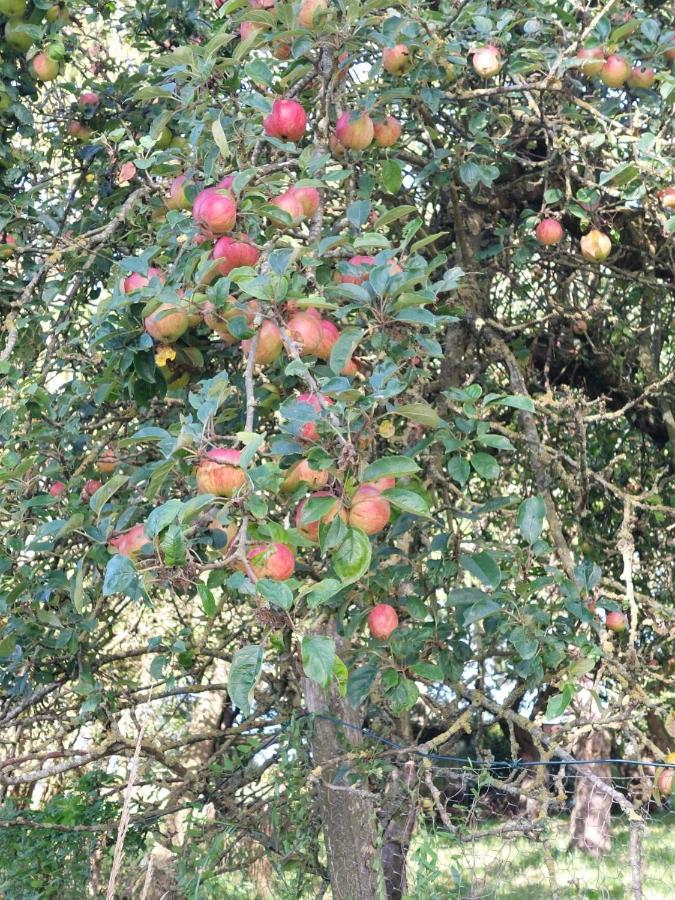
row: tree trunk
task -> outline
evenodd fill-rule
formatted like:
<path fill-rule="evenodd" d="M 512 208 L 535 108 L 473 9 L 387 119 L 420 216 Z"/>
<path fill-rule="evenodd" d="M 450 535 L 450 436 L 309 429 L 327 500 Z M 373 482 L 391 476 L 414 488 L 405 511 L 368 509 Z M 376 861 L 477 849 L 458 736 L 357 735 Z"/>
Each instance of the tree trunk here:
<path fill-rule="evenodd" d="M 575 791 L 573 808 L 570 826 L 572 844 L 577 848 L 595 856 L 600 856 L 608 852 L 611 846 L 610 827 L 611 795 L 600 790 L 588 778 L 584 777 L 584 766 L 574 766 Z M 579 759 L 597 759 L 609 757 L 611 749 L 611 739 L 608 731 L 603 728 L 597 728 L 581 737 L 574 746 L 574 755 Z M 582 719 L 600 719 L 600 710 L 591 690 L 586 688 L 579 692 L 575 701 L 575 706 Z M 595 764 L 588 767 L 596 777 L 611 785 L 610 768 L 607 764 Z"/>
<path fill-rule="evenodd" d="M 318 797 L 332 890 L 333 900 L 378 900 L 384 896 L 382 870 L 378 850 L 378 832 L 375 808 L 376 797 L 364 787 L 354 786 L 347 781 L 344 762 L 332 763 L 337 757 L 344 757 L 345 752 L 362 744 L 362 716 L 340 697 L 335 684 L 325 691 L 317 683 L 304 678 L 304 693 L 309 713 L 334 717 L 350 724 L 351 728 L 317 717 L 313 723 L 312 750 L 315 766 L 320 767 Z M 333 633 L 339 655 L 344 643 Z"/>

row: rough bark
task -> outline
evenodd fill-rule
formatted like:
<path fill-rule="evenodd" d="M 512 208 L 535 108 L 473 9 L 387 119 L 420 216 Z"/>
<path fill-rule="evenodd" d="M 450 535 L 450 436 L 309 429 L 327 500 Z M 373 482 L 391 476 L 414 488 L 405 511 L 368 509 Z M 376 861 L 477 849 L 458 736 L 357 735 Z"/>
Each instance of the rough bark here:
<path fill-rule="evenodd" d="M 374 900 L 384 897 L 382 869 L 378 851 L 378 833 L 374 795 L 364 787 L 351 784 L 345 771 L 344 758 L 337 765 L 332 761 L 363 743 L 361 714 L 341 698 L 334 683 L 326 692 L 315 682 L 304 678 L 304 691 L 307 709 L 310 713 L 335 717 L 355 727 L 349 728 L 323 718 L 315 718 L 312 740 L 312 750 L 318 784 L 318 797 L 332 890 L 333 900 Z M 339 655 L 343 642 L 333 633 Z"/>
<path fill-rule="evenodd" d="M 570 828 L 572 843 L 576 848 L 595 856 L 603 856 L 611 847 L 610 827 L 611 793 L 599 790 L 595 783 L 585 776 L 585 766 L 574 766 L 575 792 Z M 607 729 L 597 728 L 581 737 L 575 744 L 574 755 L 580 759 L 593 759 L 608 758 L 611 750 L 611 739 Z M 597 719 L 601 716 L 599 708 L 591 689 L 585 688 L 576 696 L 575 707 L 583 719 Z M 611 786 L 610 767 L 604 763 L 587 767 L 592 770 L 592 774 L 605 783 Z"/>

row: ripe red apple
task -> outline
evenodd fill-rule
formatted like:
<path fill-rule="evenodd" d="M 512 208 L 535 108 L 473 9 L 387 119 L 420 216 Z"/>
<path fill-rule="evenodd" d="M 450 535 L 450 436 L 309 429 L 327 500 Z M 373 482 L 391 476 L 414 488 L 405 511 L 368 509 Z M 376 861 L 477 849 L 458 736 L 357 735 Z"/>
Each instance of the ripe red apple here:
<path fill-rule="evenodd" d="M 389 502 L 383 497 L 378 489 L 367 485 L 361 485 L 353 496 L 348 514 L 348 521 L 350 526 L 359 528 L 369 535 L 373 535 L 379 532 L 388 524 L 391 514 L 391 508 Z"/>
<path fill-rule="evenodd" d="M 304 135 L 307 123 L 307 116 L 304 108 L 298 101 L 291 99 L 280 99 L 274 101 L 271 114 L 264 118 L 264 129 L 267 134 L 287 141 L 296 142 Z"/>
<path fill-rule="evenodd" d="M 606 613 L 605 625 L 607 629 L 613 632 L 622 632 L 626 629 L 627 625 L 625 614 L 620 611 L 610 611 Z"/>
<path fill-rule="evenodd" d="M 13 255 L 16 245 L 16 240 L 11 234 L 2 234 L 0 237 L 0 259 L 8 259 Z"/>
<path fill-rule="evenodd" d="M 100 98 L 94 91 L 85 91 L 80 94 L 77 102 L 80 107 L 94 107 L 100 104 Z"/>
<path fill-rule="evenodd" d="M 622 87 L 631 74 L 631 66 L 625 58 L 617 54 L 611 54 L 606 60 L 600 72 L 600 78 L 608 87 L 617 88 Z"/>
<path fill-rule="evenodd" d="M 283 347 L 283 341 L 281 333 L 277 325 L 270 320 L 266 319 L 262 323 L 260 327 L 258 344 L 256 350 L 255 363 L 259 365 L 268 365 L 276 361 L 280 355 Z M 242 349 L 247 355 L 252 345 L 252 340 L 246 340 L 242 342 Z"/>
<path fill-rule="evenodd" d="M 675 210 L 675 186 L 670 186 L 657 192 L 657 196 L 663 208 L 667 210 Z"/>
<path fill-rule="evenodd" d="M 384 477 L 372 481 L 363 483 L 363 487 L 371 487 L 379 492 L 390 489 L 395 487 L 396 481 L 394 477 Z"/>
<path fill-rule="evenodd" d="M 292 52 L 292 47 L 290 44 L 280 41 L 273 41 L 273 55 L 277 60 L 284 61 L 290 59 Z"/>
<path fill-rule="evenodd" d="M 83 142 L 89 139 L 92 134 L 92 130 L 88 127 L 81 123 L 76 121 L 70 121 L 67 127 L 67 133 L 71 136 Z"/>
<path fill-rule="evenodd" d="M 214 188 L 208 188 L 201 191 L 195 199 L 192 210 L 196 223 L 211 234 L 218 235 L 231 231 L 234 227 L 236 221 L 237 209 L 236 204 L 230 192 L 226 189 Z"/>
<path fill-rule="evenodd" d="M 398 44 L 391 48 L 384 48 L 382 56 L 383 66 L 386 71 L 391 74 L 398 75 L 405 73 L 410 67 L 412 63 L 411 55 L 408 47 L 404 44 Z"/>
<path fill-rule="evenodd" d="M 154 340 L 164 343 L 171 343 L 179 339 L 189 327 L 190 322 L 188 313 L 185 308 L 172 304 L 164 303 L 145 318 L 144 323 L 145 330 Z"/>
<path fill-rule="evenodd" d="M 298 24 L 306 28 L 310 29 L 314 27 L 315 21 L 319 15 L 327 11 L 328 7 L 328 0 L 303 0 L 299 10 L 297 20 Z"/>
<path fill-rule="evenodd" d="M 297 403 L 305 403 L 311 406 L 317 413 L 321 413 L 322 409 L 333 404 L 330 399 L 321 395 L 309 393 L 303 393 L 297 396 Z M 316 441 L 319 437 L 318 431 L 315 422 L 310 421 L 303 424 L 300 430 L 300 436 L 307 440 Z"/>
<path fill-rule="evenodd" d="M 49 494 L 53 497 L 57 497 L 66 491 L 67 487 L 65 483 L 58 480 L 53 482 L 50 486 L 49 490 Z"/>
<path fill-rule="evenodd" d="M 605 234 L 597 229 L 593 229 L 580 239 L 580 243 L 581 253 L 584 258 L 590 261 L 599 262 L 607 258 L 611 252 L 611 239 Z"/>
<path fill-rule="evenodd" d="M 236 172 L 230 174 L 226 176 L 218 182 L 215 186 L 217 189 L 229 191 L 231 192 L 232 186 L 236 177 L 237 173 Z"/>
<path fill-rule="evenodd" d="M 182 174 L 173 179 L 170 186 L 168 196 L 165 201 L 166 207 L 171 210 L 187 210 L 191 208 L 192 204 L 185 192 L 185 187 L 190 183 L 186 175 Z"/>
<path fill-rule="evenodd" d="M 373 637 L 382 640 L 388 639 L 392 632 L 397 628 L 399 623 L 398 616 L 393 607 L 388 604 L 382 603 L 375 606 L 370 612 L 367 619 L 369 631 Z"/>
<path fill-rule="evenodd" d="M 108 448 L 103 450 L 95 464 L 95 468 L 102 474 L 111 474 L 117 467 L 119 461 L 115 452 L 112 449 Z"/>
<path fill-rule="evenodd" d="M 248 559 L 252 569 L 256 576 L 261 579 L 265 578 L 277 581 L 284 581 L 293 575 L 295 568 L 295 558 L 293 553 L 285 544 L 279 543 L 254 545 L 248 553 Z"/>
<path fill-rule="evenodd" d="M 103 482 L 93 479 L 88 479 L 85 483 L 82 490 L 82 497 L 84 501 L 88 502 L 98 489 L 103 486 Z"/>
<path fill-rule="evenodd" d="M 335 135 L 340 144 L 346 148 L 354 150 L 364 150 L 372 143 L 374 136 L 374 127 L 371 118 L 364 112 L 359 113 L 346 110 L 341 114 L 337 121 L 335 129 Z"/>
<path fill-rule="evenodd" d="M 320 323 L 321 331 L 321 340 L 314 352 L 319 359 L 325 360 L 329 359 L 332 348 L 339 338 L 341 332 L 330 320 L 322 319 Z"/>
<path fill-rule="evenodd" d="M 223 236 L 216 242 L 212 254 L 213 259 L 217 261 L 216 269 L 219 274 L 226 275 L 234 269 L 243 266 L 255 266 L 260 256 L 260 251 L 245 233 L 237 237 Z"/>
<path fill-rule="evenodd" d="M 320 193 L 315 187 L 307 186 L 305 187 L 293 187 L 288 189 L 287 193 L 292 194 L 300 203 L 303 209 L 304 218 L 312 218 L 319 208 L 320 202 Z"/>
<path fill-rule="evenodd" d="M 140 553 L 142 547 L 152 542 L 146 535 L 143 524 L 137 524 L 131 528 L 115 536 L 108 541 L 108 545 L 110 552 L 116 552 L 123 556 L 134 558 Z"/>
<path fill-rule="evenodd" d="M 287 191 L 276 197 L 271 200 L 271 204 L 285 212 L 291 219 L 293 225 L 299 224 L 305 217 L 304 207 L 301 201 L 293 191 Z M 271 212 L 270 217 L 281 223 L 281 216 L 278 220 Z"/>
<path fill-rule="evenodd" d="M 320 523 L 329 524 L 338 516 L 344 521 L 346 520 L 346 515 L 339 499 L 333 495 L 330 491 L 320 491 L 312 493 L 308 498 L 303 499 L 297 506 L 295 514 L 295 524 L 298 531 L 311 541 L 317 542 L 319 539 L 319 531 Z M 317 498 L 320 497 L 334 497 L 334 504 L 319 520 L 306 524 L 301 523 L 302 513 L 309 499 Z"/>
<path fill-rule="evenodd" d="M 35 77 L 40 81 L 47 82 L 55 79 L 59 76 L 60 67 L 58 61 L 51 59 L 46 53 L 40 52 L 32 59 L 31 63 Z"/>
<path fill-rule="evenodd" d="M 475 70 L 482 78 L 488 78 L 496 76 L 502 68 L 503 62 L 499 49 L 495 46 L 490 44 L 475 51 L 473 55 L 472 63 Z"/>
<path fill-rule="evenodd" d="M 202 494 L 213 494 L 224 497 L 232 497 L 246 482 L 246 474 L 240 465 L 241 451 L 227 448 L 213 448 L 206 453 L 197 466 L 195 472 L 198 491 Z"/>
<path fill-rule="evenodd" d="M 312 355 L 320 345 L 322 340 L 322 331 L 320 323 L 314 316 L 305 312 L 301 312 L 296 314 L 290 318 L 287 324 L 292 338 L 299 345 L 300 351 L 300 356 Z"/>
<path fill-rule="evenodd" d="M 670 797 L 673 788 L 674 770 L 672 767 L 668 767 L 661 770 L 657 778 L 657 787 L 662 797 L 666 798 Z"/>
<path fill-rule="evenodd" d="M 346 149 L 344 145 L 338 140 L 337 136 L 334 133 L 329 136 L 329 146 L 332 153 L 335 157 L 339 158 L 343 157 Z"/>
<path fill-rule="evenodd" d="M 305 482 L 309 487 L 316 488 L 323 488 L 328 482 L 329 474 L 327 470 L 320 470 L 312 469 L 307 459 L 301 461 L 292 466 L 281 485 L 281 490 L 288 493 L 292 492 L 301 482 Z"/>
<path fill-rule="evenodd" d="M 162 284 L 165 279 L 161 270 L 153 266 L 149 267 L 146 276 L 139 273 L 132 273 L 124 279 L 122 286 L 123 293 L 127 294 L 148 286 L 150 282 L 153 278 L 158 278 Z"/>
<path fill-rule="evenodd" d="M 631 70 L 631 74 L 627 80 L 627 84 L 630 88 L 649 89 L 654 83 L 656 76 L 656 70 L 652 68 L 643 68 L 640 66 L 634 66 Z"/>
<path fill-rule="evenodd" d="M 545 218 L 537 224 L 535 234 L 539 243 L 543 245 L 553 245 L 558 243 L 562 240 L 564 233 L 562 226 L 555 218 Z"/>
<path fill-rule="evenodd" d="M 382 121 L 375 121 L 373 124 L 375 143 L 381 147 L 389 147 L 395 144 L 400 137 L 402 129 L 400 122 L 394 116 L 388 116 Z"/>
<path fill-rule="evenodd" d="M 576 56 L 583 60 L 579 67 L 583 73 L 589 76 L 595 76 L 600 74 L 605 62 L 605 50 L 601 47 L 593 47 L 591 48 L 582 48 L 576 52 Z"/>

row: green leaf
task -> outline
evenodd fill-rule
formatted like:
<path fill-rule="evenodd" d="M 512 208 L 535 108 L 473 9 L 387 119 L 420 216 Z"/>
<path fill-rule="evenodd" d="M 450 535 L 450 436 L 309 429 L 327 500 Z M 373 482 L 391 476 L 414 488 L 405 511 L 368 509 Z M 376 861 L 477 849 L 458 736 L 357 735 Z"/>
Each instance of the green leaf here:
<path fill-rule="evenodd" d="M 521 503 L 518 510 L 516 522 L 521 534 L 528 543 L 533 544 L 538 540 L 542 532 L 546 510 L 544 500 L 538 496 L 528 498 Z"/>
<path fill-rule="evenodd" d="M 322 635 L 303 636 L 301 648 L 303 671 L 307 677 L 316 682 L 325 688 L 330 684 L 334 671 L 336 656 L 335 642 L 332 638 Z"/>
<path fill-rule="evenodd" d="M 447 462 L 448 473 L 452 479 L 462 485 L 468 481 L 470 474 L 470 466 L 468 460 L 458 455 L 453 455 Z"/>
<path fill-rule="evenodd" d="M 113 475 L 110 479 L 103 484 L 90 498 L 89 505 L 93 512 L 98 516 L 105 505 L 118 490 L 128 482 L 130 476 L 122 475 Z"/>
<path fill-rule="evenodd" d="M 369 662 L 364 665 L 353 669 L 349 675 L 346 694 L 349 704 L 355 709 L 362 704 L 367 697 L 373 682 L 378 672 L 378 666 L 376 662 Z"/>
<path fill-rule="evenodd" d="M 501 611 L 501 605 L 487 597 L 471 605 L 464 614 L 463 618 L 463 622 L 466 626 L 493 614 Z"/>
<path fill-rule="evenodd" d="M 11 655 L 15 648 L 17 643 L 17 639 L 13 634 L 0 640 L 0 658 L 5 658 Z"/>
<path fill-rule="evenodd" d="M 339 695 L 343 698 L 346 696 L 348 677 L 348 670 L 344 662 L 336 655 L 333 671 L 333 676 L 337 682 Z"/>
<path fill-rule="evenodd" d="M 123 594 L 133 599 L 137 599 L 141 592 L 141 586 L 138 574 L 132 562 L 128 557 L 116 554 L 109 560 L 106 569 L 102 591 L 104 597 L 110 596 L 119 593 Z"/>
<path fill-rule="evenodd" d="M 530 412 L 535 412 L 535 405 L 531 398 L 523 395 L 509 395 L 511 396 L 504 397 L 495 402 L 498 403 L 496 404 Z"/>
<path fill-rule="evenodd" d="M 511 631 L 509 636 L 509 640 L 512 644 L 523 660 L 529 660 L 535 656 L 539 647 L 539 642 L 525 631 L 522 626 L 518 626 Z"/>
<path fill-rule="evenodd" d="M 478 442 L 484 446 L 485 446 L 499 450 L 512 451 L 516 449 L 506 436 L 491 434 L 485 434 L 478 437 Z"/>
<path fill-rule="evenodd" d="M 155 537 L 176 519 L 182 507 L 182 502 L 177 499 L 171 499 L 151 512 L 147 519 L 144 527 L 145 533 L 151 539 Z"/>
<path fill-rule="evenodd" d="M 376 480 L 383 477 L 400 477 L 413 474 L 419 470 L 419 466 L 410 457 L 404 456 L 391 456 L 384 457 L 369 464 L 366 468 L 363 474 L 363 480 L 366 481 Z"/>
<path fill-rule="evenodd" d="M 392 688 L 386 692 L 386 699 L 395 715 L 399 715 L 405 711 L 411 709 L 415 704 L 419 697 L 419 690 L 414 682 L 406 678 L 400 678 L 397 684 Z"/>
<path fill-rule="evenodd" d="M 408 490 L 397 488 L 391 488 L 381 493 L 391 504 L 403 511 L 419 517 L 431 518 L 427 501 L 418 493 Z"/>
<path fill-rule="evenodd" d="M 332 560 L 335 572 L 343 584 L 350 584 L 359 580 L 369 569 L 372 556 L 372 547 L 368 536 L 360 529 L 348 528 L 346 536 L 333 555 Z"/>
<path fill-rule="evenodd" d="M 85 568 L 84 563 L 84 557 L 78 561 L 75 578 L 73 583 L 72 594 L 72 600 L 74 608 L 78 614 L 82 613 L 84 602 L 84 588 L 83 590 Z"/>
<path fill-rule="evenodd" d="M 479 476 L 486 480 L 496 480 L 500 474 L 500 467 L 498 462 L 489 454 L 479 452 L 471 455 L 470 460 L 471 465 Z"/>
<path fill-rule="evenodd" d="M 571 684 L 566 684 L 561 692 L 551 697 L 548 701 L 545 716 L 548 721 L 555 719 L 561 716 L 570 704 L 574 695 L 574 686 Z"/>
<path fill-rule="evenodd" d="M 340 336 L 333 346 L 331 350 L 329 363 L 330 367 L 335 374 L 340 374 L 351 357 L 354 350 L 361 340 L 364 334 L 363 330 L 355 328 L 349 327 L 343 330 Z"/>
<path fill-rule="evenodd" d="M 344 586 L 341 582 L 336 579 L 329 578 L 313 584 L 304 593 L 307 597 L 307 602 L 310 609 L 313 609 L 331 600 Z M 299 593 L 303 596 L 303 590 Z"/>
<path fill-rule="evenodd" d="M 430 404 L 423 402 L 417 402 L 415 403 L 403 404 L 396 407 L 395 412 L 399 415 L 425 426 L 436 428 L 443 424 L 442 420 L 435 409 Z"/>
<path fill-rule="evenodd" d="M 293 594 L 290 588 L 284 583 L 268 579 L 261 579 L 256 583 L 256 588 L 261 595 L 269 602 L 278 607 L 287 611 L 293 606 Z"/>
<path fill-rule="evenodd" d="M 250 706 L 255 686 L 260 675 L 264 654 L 262 645 L 248 645 L 235 652 L 230 668 L 228 679 L 228 692 L 234 706 L 238 707 L 246 718 L 250 715 Z"/>
<path fill-rule="evenodd" d="M 420 662 L 411 666 L 411 671 L 419 677 L 435 682 L 442 682 L 444 679 L 444 674 L 441 667 L 435 664 L 426 662 Z"/>
<path fill-rule="evenodd" d="M 403 175 L 401 166 L 394 158 L 386 161 L 382 164 L 381 171 L 381 182 L 386 191 L 391 194 L 398 194 L 401 188 Z"/>
<path fill-rule="evenodd" d="M 172 524 L 165 532 L 160 543 L 160 547 L 163 553 L 165 565 L 171 567 L 185 564 L 186 560 L 186 541 L 180 525 Z"/>
<path fill-rule="evenodd" d="M 484 599 L 489 599 L 488 595 L 480 589 L 474 588 L 461 588 L 452 590 L 448 594 L 447 601 L 448 605 L 468 605 Z"/>
<path fill-rule="evenodd" d="M 389 210 L 379 217 L 375 225 L 378 230 L 400 219 L 417 212 L 416 207 L 409 205 L 402 205 Z"/>
<path fill-rule="evenodd" d="M 368 220 L 371 209 L 371 202 L 364 200 L 358 200 L 350 203 L 346 211 L 347 218 L 353 225 L 360 229 Z"/>
<path fill-rule="evenodd" d="M 479 552 L 481 553 L 471 555 L 461 554 L 459 558 L 460 564 L 486 586 L 492 589 L 496 589 L 499 585 L 501 581 L 501 572 L 499 566 L 490 553 L 486 551 Z"/>
<path fill-rule="evenodd" d="M 215 598 L 211 590 L 207 586 L 202 583 L 197 583 L 197 591 L 202 602 L 202 608 L 205 614 L 209 619 L 215 615 L 217 608 Z"/>
<path fill-rule="evenodd" d="M 300 521 L 301 526 L 308 525 L 320 520 L 326 515 L 329 514 L 336 504 L 336 497 L 332 496 L 328 497 L 310 497 L 304 505 L 301 512 Z"/>

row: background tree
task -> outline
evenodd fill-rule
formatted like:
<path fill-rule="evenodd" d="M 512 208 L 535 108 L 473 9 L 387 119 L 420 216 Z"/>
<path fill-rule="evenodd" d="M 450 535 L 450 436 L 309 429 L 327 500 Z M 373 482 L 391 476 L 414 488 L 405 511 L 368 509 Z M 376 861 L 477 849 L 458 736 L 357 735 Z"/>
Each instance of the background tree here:
<path fill-rule="evenodd" d="M 511 1 L 507 3 L 257 2 L 87 5 L 2 0 L 0 111 L 2 336 L 0 623 L 3 841 L 12 854 L 26 835 L 64 835 L 65 869 L 36 852 L 34 890 L 72 896 L 100 892 L 111 868 L 118 819 L 131 814 L 126 854 L 155 845 L 145 891 L 195 893 L 207 862 L 215 890 L 229 869 L 256 882 L 250 893 L 332 891 L 333 897 L 403 896 L 407 856 L 424 803 L 440 790 L 402 754 L 376 764 L 364 749 L 364 725 L 388 741 L 451 753 L 541 760 L 617 756 L 663 760 L 673 751 L 673 400 L 675 19 L 666 4 Z M 581 851 L 600 855 L 610 847 L 610 804 L 629 806 L 602 768 L 578 781 L 570 838 Z M 664 802 L 668 769 L 644 773 L 638 802 Z M 5 894 L 19 897 L 26 856 L 3 872 Z M 129 865 L 125 890 L 146 875 Z"/>

